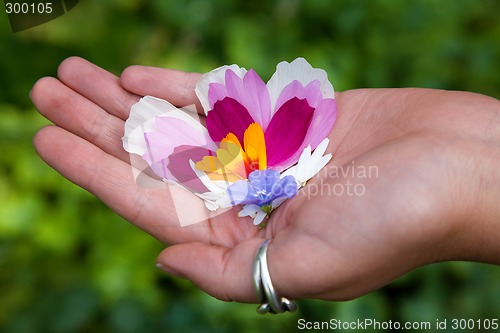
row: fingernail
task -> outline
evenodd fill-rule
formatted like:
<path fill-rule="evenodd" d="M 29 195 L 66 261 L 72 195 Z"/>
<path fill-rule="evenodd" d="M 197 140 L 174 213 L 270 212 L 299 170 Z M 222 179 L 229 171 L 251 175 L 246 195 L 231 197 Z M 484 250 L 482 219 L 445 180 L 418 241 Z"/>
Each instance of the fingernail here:
<path fill-rule="evenodd" d="M 155 266 L 159 269 L 165 272 L 180 278 L 184 278 L 185 279 L 186 277 L 177 271 L 173 269 L 170 267 L 164 265 L 160 263 L 156 263 Z"/>

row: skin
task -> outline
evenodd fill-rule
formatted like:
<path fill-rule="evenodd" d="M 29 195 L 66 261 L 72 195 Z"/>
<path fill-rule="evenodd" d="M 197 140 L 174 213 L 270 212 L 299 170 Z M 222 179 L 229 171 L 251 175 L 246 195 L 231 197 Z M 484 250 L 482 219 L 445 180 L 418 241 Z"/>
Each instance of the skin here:
<path fill-rule="evenodd" d="M 179 107 L 198 103 L 193 89 L 201 74 L 138 66 L 129 67 L 118 77 L 80 58 L 72 57 L 61 63 L 57 78 L 43 77 L 33 87 L 31 97 L 39 112 L 55 124 L 40 130 L 34 139 L 34 146 L 42 159 L 69 180 L 93 193 L 121 216 L 169 246 L 156 259 L 164 271 L 190 280 L 206 292 L 222 300 L 258 303 L 252 282 L 252 263 L 258 247 L 265 238 L 272 239 L 268 252 L 269 268 L 277 293 L 292 298 L 315 298 L 329 300 L 343 300 L 355 298 L 389 283 L 395 278 L 426 264 L 449 260 L 466 260 L 500 264 L 500 170 L 500 102 L 496 99 L 472 93 L 422 89 L 362 89 L 336 93 L 339 117 L 330 135 L 329 151 L 334 155 L 326 169 L 375 166 L 377 172 L 370 177 L 355 177 L 349 172 L 345 175 L 322 173 L 309 182 L 299 195 L 289 200 L 273 213 L 265 229 L 259 230 L 248 220 L 236 217 L 236 210 L 187 227 L 180 227 L 172 204 L 170 191 L 140 187 L 134 181 L 127 153 L 122 146 L 123 127 L 131 107 L 143 94 L 164 98 Z M 364 190 L 363 195 L 349 195 L 338 191 L 349 182 Z M 336 194 L 313 195 L 313 188 L 337 189 Z"/>

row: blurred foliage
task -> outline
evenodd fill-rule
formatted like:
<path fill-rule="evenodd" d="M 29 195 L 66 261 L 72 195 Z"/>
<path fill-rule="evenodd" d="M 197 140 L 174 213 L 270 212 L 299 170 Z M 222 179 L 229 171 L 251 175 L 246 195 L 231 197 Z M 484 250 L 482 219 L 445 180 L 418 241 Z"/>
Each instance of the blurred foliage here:
<path fill-rule="evenodd" d="M 45 75 L 55 76 L 58 64 L 68 56 L 79 55 L 117 74 L 130 64 L 140 64 L 203 72 L 224 64 L 236 63 L 254 68 L 267 79 L 279 61 L 303 56 L 315 66 L 325 68 L 337 90 L 365 87 L 399 87 L 412 86 L 472 91 L 500 97 L 500 3 L 496 0 L 471 1 L 439 0 L 376 1 L 316 0 L 244 1 L 86 0 L 62 17 L 38 27 L 14 34 L 10 31 L 6 15 L 0 15 L 0 331 L 8 333 L 49 332 L 289 332 L 297 330 L 297 319 L 324 321 L 333 318 L 352 320 L 368 318 L 398 321 L 431 320 L 450 318 L 500 318 L 500 270 L 493 266 L 455 262 L 424 267 L 367 296 L 345 303 L 301 301 L 299 313 L 277 316 L 258 316 L 251 305 L 220 302 L 202 293 L 186 281 L 166 276 L 152 266 L 163 245 L 126 223 L 91 195 L 66 181 L 37 157 L 30 140 L 38 128 L 47 124 L 35 111 L 28 98 L 30 88 L 37 79 Z"/>

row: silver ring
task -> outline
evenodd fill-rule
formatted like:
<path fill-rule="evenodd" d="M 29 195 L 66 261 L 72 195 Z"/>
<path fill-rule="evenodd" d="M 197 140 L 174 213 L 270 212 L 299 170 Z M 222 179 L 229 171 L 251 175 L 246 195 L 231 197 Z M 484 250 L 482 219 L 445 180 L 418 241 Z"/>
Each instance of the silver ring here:
<path fill-rule="evenodd" d="M 297 310 L 297 306 L 293 301 L 283 297 L 279 297 L 276 293 L 272 284 L 267 262 L 267 251 L 270 240 L 264 240 L 261 244 L 257 252 L 253 265 L 253 274 L 254 286 L 261 305 L 257 308 L 257 312 L 262 314 L 269 313 L 276 314 L 286 312 L 286 311 L 293 312 Z"/>

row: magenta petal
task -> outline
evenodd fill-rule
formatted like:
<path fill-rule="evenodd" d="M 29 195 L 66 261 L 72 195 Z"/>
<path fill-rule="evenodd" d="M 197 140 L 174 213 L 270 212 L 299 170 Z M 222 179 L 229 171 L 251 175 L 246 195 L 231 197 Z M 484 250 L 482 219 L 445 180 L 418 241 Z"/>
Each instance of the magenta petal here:
<path fill-rule="evenodd" d="M 286 168 L 296 163 L 304 149 L 309 145 L 310 145 L 313 150 L 326 138 L 332 129 L 337 117 L 337 108 L 335 99 L 324 99 L 315 111 L 306 136 L 300 148 L 295 153 L 285 160 L 280 163 L 280 168 Z"/>
<path fill-rule="evenodd" d="M 194 162 L 200 161 L 204 156 L 211 155 L 215 155 L 215 153 L 201 147 L 183 145 L 175 148 L 173 153 L 169 157 L 168 169 L 178 182 L 185 187 L 195 192 L 202 193 L 208 190 L 203 184 L 190 165 L 190 160 Z"/>
<path fill-rule="evenodd" d="M 295 97 L 283 104 L 279 110 L 275 113 L 265 133 L 267 160 L 268 167 L 277 167 L 296 153 L 303 143 L 307 133 L 314 114 L 314 109 L 309 105 L 305 99 L 299 99 Z"/>
<path fill-rule="evenodd" d="M 325 98 L 318 106 L 314 113 L 313 117 L 302 146 L 292 155 L 288 159 L 281 162 L 280 168 L 287 168 L 297 162 L 304 149 L 308 146 L 313 150 L 326 138 L 332 129 L 337 117 L 337 104 L 333 98 Z"/>
<path fill-rule="evenodd" d="M 207 189 L 190 166 L 190 160 L 197 161 L 201 160 L 205 156 L 215 154 L 205 148 L 195 146 L 183 145 L 175 148 L 173 152 L 170 156 L 157 160 L 152 161 L 150 164 L 152 171 L 159 176 L 165 179 L 174 180 L 183 186 L 194 192 L 202 193 L 207 191 Z"/>
<path fill-rule="evenodd" d="M 206 123 L 209 134 L 213 141 L 219 142 L 230 132 L 236 135 L 236 136 L 243 144 L 244 133 L 250 124 L 254 122 L 254 120 L 250 115 L 246 108 L 233 98 L 226 97 L 221 101 L 216 102 L 213 109 L 207 113 Z"/>

